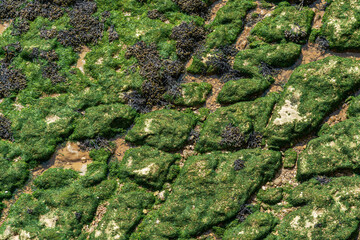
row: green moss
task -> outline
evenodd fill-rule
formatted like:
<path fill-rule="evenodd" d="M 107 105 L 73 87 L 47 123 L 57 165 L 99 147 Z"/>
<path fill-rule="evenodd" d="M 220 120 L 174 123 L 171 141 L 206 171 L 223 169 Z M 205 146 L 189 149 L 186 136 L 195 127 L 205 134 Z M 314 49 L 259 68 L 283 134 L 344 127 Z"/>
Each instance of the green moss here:
<path fill-rule="evenodd" d="M 23 186 L 28 178 L 29 174 L 28 168 L 27 164 L 23 161 L 13 162 L 6 159 L 0 158 L 0 200 L 11 197 L 13 192 L 18 188 Z"/>
<path fill-rule="evenodd" d="M 189 134 L 191 130 L 194 126 L 196 122 L 195 115 L 189 113 L 183 113 L 173 110 L 160 110 L 145 114 L 136 120 L 134 127 L 128 132 L 125 139 L 130 142 L 138 144 L 146 144 L 166 151 L 180 149 L 186 142 Z"/>
<path fill-rule="evenodd" d="M 200 74 L 206 72 L 211 74 L 214 70 L 214 66 L 208 66 L 205 59 L 207 59 L 209 55 L 213 55 L 214 54 L 212 50 L 231 45 L 235 43 L 238 37 L 243 29 L 244 25 L 244 19 L 250 10 L 256 7 L 255 1 L 251 0 L 238 1 L 236 0 L 229 0 L 224 6 L 219 9 L 214 20 L 205 27 L 210 31 L 206 39 L 205 46 L 205 51 L 198 55 L 193 56 L 191 64 L 187 69 L 188 72 L 196 74 Z"/>
<path fill-rule="evenodd" d="M 109 158 L 112 154 L 108 149 L 100 148 L 102 149 L 93 149 L 89 152 L 89 156 L 93 159 L 93 161 L 99 162 L 106 163 Z"/>
<path fill-rule="evenodd" d="M 107 177 L 108 169 L 107 165 L 106 163 L 98 162 L 94 162 L 88 165 L 87 164 L 87 169 L 86 174 L 79 180 L 82 182 L 83 186 L 87 187 L 95 185 L 99 183 Z"/>
<path fill-rule="evenodd" d="M 238 239 L 251 240 L 259 240 L 263 239 L 270 233 L 277 223 L 276 218 L 272 215 L 268 213 L 259 212 L 255 212 L 246 218 L 246 220 L 237 226 L 229 229 L 225 233 L 223 239 L 226 240 L 234 240 Z"/>
<path fill-rule="evenodd" d="M 165 96 L 165 99 L 170 100 L 173 104 L 177 105 L 186 106 L 197 106 L 205 103 L 207 97 L 210 92 L 211 92 L 212 86 L 211 84 L 205 82 L 199 83 L 194 83 L 196 82 L 192 83 L 187 83 L 181 84 L 180 91 L 180 95 L 175 97 L 168 95 Z"/>
<path fill-rule="evenodd" d="M 256 3 L 252 0 L 239 1 L 231 0 L 218 11 L 214 20 L 208 27 L 212 31 L 208 36 L 206 40 L 206 47 L 209 49 L 218 48 L 222 46 L 229 45 L 233 44 L 242 30 L 244 24 L 243 20 L 245 17 L 248 11 L 256 7 Z"/>
<path fill-rule="evenodd" d="M 271 44 L 258 43 L 256 47 L 251 49 L 247 49 L 239 52 L 236 56 L 234 64 L 234 69 L 251 76 L 259 76 L 259 68 L 262 63 L 265 63 L 273 67 L 289 67 L 293 65 L 300 56 L 301 52 L 301 46 L 297 44 L 293 43 L 286 43 L 270 45 Z"/>
<path fill-rule="evenodd" d="M 322 186 L 317 180 L 313 179 L 300 185 L 295 188 L 288 199 L 289 203 L 300 208 L 288 214 L 274 230 L 277 233 L 274 239 L 308 239 L 309 235 L 313 239 L 322 239 L 339 240 L 352 239 L 358 231 L 359 217 L 359 198 L 357 193 L 360 179 L 357 175 L 353 177 L 346 177 L 332 178 L 330 182 Z"/>
<path fill-rule="evenodd" d="M 132 231 L 138 224 L 145 215 L 144 213 L 144 209 L 149 209 L 154 201 L 154 197 L 152 193 L 146 192 L 145 190 L 137 188 L 135 185 L 125 184 L 112 200 L 110 201 L 105 214 L 102 218 L 95 230 L 95 231 L 90 234 L 90 239 L 128 239 Z"/>
<path fill-rule="evenodd" d="M 322 22 L 323 23 L 321 28 L 320 35 L 325 36 L 328 41 L 329 41 L 330 47 L 339 50 L 356 49 L 360 49 L 360 42 L 359 38 L 360 34 L 359 23 L 359 17 L 360 11 L 358 10 L 360 5 L 358 1 L 350 0 L 345 2 L 340 0 L 333 0 L 330 6 L 326 10 Z"/>
<path fill-rule="evenodd" d="M 360 80 L 358 72 L 357 61 L 350 59 L 338 57 L 326 57 L 328 58 L 300 66 L 294 71 L 286 85 L 278 103 L 275 108 L 270 122 L 267 128 L 266 136 L 270 146 L 282 146 L 290 143 L 296 138 L 304 135 L 316 130 L 326 116 L 336 109 L 347 97 L 352 92 L 360 87 Z"/>
<path fill-rule="evenodd" d="M 283 164 L 284 168 L 293 168 L 295 166 L 297 159 L 297 152 L 293 149 L 289 149 L 285 151 L 283 159 Z"/>
<path fill-rule="evenodd" d="M 242 102 L 226 107 L 222 107 L 218 109 L 207 118 L 200 133 L 200 138 L 196 144 L 195 149 L 200 152 L 206 152 L 216 150 L 220 150 L 224 148 L 224 146 L 220 145 L 222 132 L 230 124 L 239 127 L 242 133 L 248 134 L 252 131 L 263 132 L 270 117 L 272 109 L 276 102 L 277 98 L 277 94 L 272 94 L 266 97 L 259 98 L 252 102 Z"/>
<path fill-rule="evenodd" d="M 255 98 L 266 90 L 270 85 L 270 84 L 266 79 L 262 78 L 255 78 L 253 79 L 243 79 L 233 80 L 226 82 L 219 93 L 217 100 L 220 104 L 235 103 L 241 101 L 245 101 L 250 100 Z"/>
<path fill-rule="evenodd" d="M 359 173 L 360 167 L 360 162 L 356 159 L 359 159 L 358 142 L 357 136 L 360 134 L 360 127 L 359 118 L 353 118 L 336 124 L 332 127 L 319 133 L 319 137 L 314 139 L 309 142 L 305 150 L 300 154 L 299 158 L 297 176 L 300 179 L 306 179 L 318 175 L 330 174 L 342 170 L 352 170 Z"/>
<path fill-rule="evenodd" d="M 280 165 L 280 153 L 278 152 L 256 149 L 252 150 L 243 150 L 238 152 L 225 154 L 217 152 L 188 158 L 177 179 L 172 187 L 172 192 L 160 209 L 151 212 L 146 216 L 130 239 L 151 239 L 188 238 L 200 234 L 211 227 L 235 217 L 240 208 L 261 185 L 271 179 L 274 175 L 276 170 Z M 245 168 L 238 171 L 234 171 L 234 161 L 242 158 L 245 162 Z"/>
<path fill-rule="evenodd" d="M 98 200 L 91 190 L 86 189 L 75 183 L 69 186 L 57 189 L 38 190 L 31 194 L 22 194 L 16 202 L 11 208 L 9 215 L 7 219 L 0 229 L 0 233 L 5 239 L 13 235 L 27 235 L 31 238 L 38 237 L 36 238 L 43 239 L 50 236 L 54 239 L 69 238 L 75 238 L 79 236 L 84 225 L 90 223 L 96 211 Z"/>
<path fill-rule="evenodd" d="M 93 138 L 98 135 L 103 136 L 111 136 L 116 133 L 122 132 L 129 127 L 132 123 L 137 114 L 135 110 L 130 107 L 126 105 L 120 104 L 113 104 L 111 105 L 103 105 L 92 107 L 86 109 L 84 117 L 80 118 L 75 122 L 76 126 L 72 135 L 71 136 L 72 139 L 80 139 Z"/>
<path fill-rule="evenodd" d="M 192 57 L 192 61 L 190 65 L 191 66 L 188 66 L 186 70 L 191 73 L 195 74 L 199 74 L 203 73 L 206 68 L 206 64 L 203 62 L 201 57 L 196 55 Z"/>
<path fill-rule="evenodd" d="M 257 24 L 255 26 L 251 31 L 251 35 L 256 36 L 261 39 L 269 43 L 280 42 L 286 40 L 285 35 L 285 31 L 292 31 L 296 33 L 300 33 L 302 31 L 309 35 L 311 30 L 311 25 L 315 14 L 310 8 L 304 7 L 300 10 L 293 6 L 279 6 L 272 12 L 273 13 Z M 305 43 L 305 40 L 302 40 L 301 43 Z"/>
<path fill-rule="evenodd" d="M 164 183 L 167 179 L 170 167 L 175 161 L 180 159 L 180 154 L 171 154 L 157 150 L 148 146 L 144 146 L 139 148 L 133 148 L 126 151 L 124 157 L 117 168 L 113 170 L 117 171 L 120 179 L 128 177 L 138 183 L 147 186 L 158 189 L 161 188 Z"/>
<path fill-rule="evenodd" d="M 351 102 L 350 100 L 349 105 L 347 112 L 347 116 L 350 117 L 359 117 L 360 115 L 360 97 L 358 96 L 359 97 L 355 97 L 351 98 Z"/>
<path fill-rule="evenodd" d="M 281 201 L 283 197 L 282 191 L 283 192 L 282 188 L 269 188 L 265 190 L 261 189 L 257 195 L 257 198 L 261 201 L 266 203 L 269 204 L 273 205 Z"/>
<path fill-rule="evenodd" d="M 78 174 L 76 171 L 69 169 L 49 168 L 51 169 L 46 170 L 43 174 L 36 178 L 33 183 L 37 188 L 42 189 L 52 189 L 61 188 L 70 185 L 74 180 L 78 178 Z"/>

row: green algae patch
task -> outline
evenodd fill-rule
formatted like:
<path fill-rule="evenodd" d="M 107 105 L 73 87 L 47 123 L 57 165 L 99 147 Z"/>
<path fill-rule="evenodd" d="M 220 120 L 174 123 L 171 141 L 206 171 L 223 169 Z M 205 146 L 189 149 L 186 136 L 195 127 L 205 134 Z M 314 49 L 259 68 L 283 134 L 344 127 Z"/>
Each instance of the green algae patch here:
<path fill-rule="evenodd" d="M 265 134 L 268 139 L 268 143 L 271 147 L 287 145 L 292 142 L 295 138 L 300 137 L 317 129 L 325 117 L 337 108 L 341 102 L 345 100 L 347 96 L 360 86 L 359 68 L 356 60 L 338 57 L 327 57 L 325 59 L 303 65 L 295 69 L 286 85 L 276 106 Z"/>
<path fill-rule="evenodd" d="M 256 7 L 255 1 L 251 0 L 238 1 L 236 0 L 228 0 L 226 5 L 220 8 L 217 13 L 215 18 L 212 22 L 205 26 L 210 32 L 207 36 L 204 46 L 204 51 L 192 57 L 192 63 L 187 69 L 188 72 L 196 74 L 200 74 L 204 72 L 210 73 L 214 70 L 214 66 L 208 66 L 207 60 L 210 56 L 214 55 L 214 49 L 219 49 L 225 46 L 231 45 L 235 43 L 239 35 L 242 31 L 244 26 L 244 20 L 248 12 Z"/>
<path fill-rule="evenodd" d="M 0 228 L 0 239 L 10 239 L 14 238 L 27 239 L 35 238 L 42 239 L 73 239 L 77 238 L 81 235 L 83 227 L 91 223 L 95 215 L 99 203 L 109 197 L 115 189 L 116 185 L 116 181 L 106 180 L 95 186 L 85 187 L 82 181 L 85 177 L 94 176 L 94 170 L 89 167 L 88 172 L 84 177 L 80 177 L 78 173 L 72 170 L 64 169 L 49 169 L 35 179 L 31 194 L 24 193 L 20 195 L 19 199 L 12 205 L 8 216 L 6 220 Z M 96 171 L 102 168 L 97 166 Z M 95 185 L 93 181 L 91 185 Z"/>
<path fill-rule="evenodd" d="M 355 0 L 341 1 L 343 0 L 333 0 L 330 6 L 326 10 L 322 22 L 323 23 L 319 35 L 326 37 L 326 40 L 328 40 L 331 48 L 339 50 L 343 50 L 360 49 L 360 30 L 359 25 L 360 21 L 358 17 L 359 13 L 360 3 Z"/>
<path fill-rule="evenodd" d="M 208 28 L 212 30 L 212 31 L 208 36 L 206 40 L 206 47 L 209 49 L 218 48 L 222 46 L 229 45 L 233 44 L 236 40 L 243 29 L 244 23 L 244 19 L 248 11 L 256 7 L 255 1 L 251 0 L 238 1 L 236 0 L 229 0 L 226 5 L 219 9 L 213 22 L 208 25 Z"/>
<path fill-rule="evenodd" d="M 80 139 L 93 138 L 98 135 L 103 136 L 110 136 L 116 133 L 122 132 L 130 126 L 133 122 L 137 114 L 135 110 L 130 107 L 126 105 L 120 104 L 112 104 L 110 105 L 103 105 L 92 107 L 86 109 L 84 117 L 78 119 L 75 123 L 76 126 L 72 135 L 71 136 L 72 139 Z"/>
<path fill-rule="evenodd" d="M 241 101 L 247 101 L 252 99 L 262 93 L 271 85 L 270 82 L 263 78 L 255 78 L 253 79 L 244 79 L 232 80 L 225 83 L 218 95 L 217 101 L 222 104 L 235 103 Z"/>
<path fill-rule="evenodd" d="M 133 184 L 126 183 L 116 194 L 109 202 L 106 212 L 97 226 L 94 231 L 90 234 L 89 239 L 129 239 L 130 235 L 133 230 L 139 223 L 145 215 L 144 210 L 151 208 L 154 201 L 154 197 L 152 193 L 139 188 Z"/>
<path fill-rule="evenodd" d="M 276 235 L 273 235 L 273 239 L 285 240 L 289 239 L 321 239 L 338 240 L 352 239 L 358 231 L 359 219 L 359 189 L 360 179 L 357 175 L 353 177 L 346 177 L 332 178 L 327 184 L 322 184 L 318 181 L 313 179 L 298 186 L 292 192 L 287 200 L 293 205 L 299 208 L 285 216 L 281 223 L 275 227 Z"/>
<path fill-rule="evenodd" d="M 269 188 L 265 190 L 261 189 L 260 189 L 257 195 L 257 198 L 261 201 L 265 203 L 273 205 L 281 201 L 283 197 L 283 189 L 281 188 Z"/>
<path fill-rule="evenodd" d="M 41 175 L 36 178 L 33 183 L 35 187 L 42 189 L 52 189 L 59 188 L 70 185 L 73 181 L 77 179 L 79 174 L 75 171 L 71 169 L 50 168 Z"/>
<path fill-rule="evenodd" d="M 94 216 L 98 204 L 98 200 L 90 189 L 85 189 L 77 184 L 57 189 L 38 190 L 31 194 L 22 194 L 13 206 L 7 219 L 0 229 L 0 235 L 6 239 L 12 236 L 20 235 L 24 234 L 32 238 L 36 237 L 42 239 L 56 239 L 61 237 L 68 238 L 74 238 L 79 235 L 84 224 L 89 224 Z"/>
<path fill-rule="evenodd" d="M 167 179 L 168 173 L 171 166 L 175 161 L 180 159 L 180 154 L 172 154 L 161 151 L 148 146 L 143 146 L 138 148 L 133 148 L 126 151 L 124 157 L 120 163 L 115 170 L 118 174 L 119 178 L 122 179 L 127 177 L 133 180 L 139 184 L 152 187 L 153 188 L 160 189 Z"/>
<path fill-rule="evenodd" d="M 251 31 L 251 36 L 255 36 L 260 39 L 264 41 L 269 43 L 280 42 L 284 40 L 291 40 L 286 38 L 286 32 L 290 33 L 296 37 L 300 37 L 295 41 L 303 44 L 306 42 L 306 38 L 310 33 L 311 29 L 311 25 L 315 14 L 310 8 L 304 7 L 300 10 L 293 6 L 278 6 L 271 14 L 271 15 L 265 18 L 254 27 Z"/>
<path fill-rule="evenodd" d="M 347 110 L 347 115 L 349 118 L 354 117 L 359 117 L 360 115 L 360 96 L 359 96 L 352 98 L 350 102 L 349 101 L 349 106 Z"/>
<path fill-rule="evenodd" d="M 297 159 L 298 155 L 296 151 L 293 149 L 289 149 L 284 152 L 283 160 L 283 164 L 284 168 L 293 168 L 295 166 Z"/>
<path fill-rule="evenodd" d="M 254 101 L 248 102 L 242 102 L 226 107 L 222 107 L 218 109 L 207 118 L 200 133 L 200 138 L 196 144 L 195 149 L 200 152 L 206 152 L 216 150 L 226 149 L 226 146 L 220 144 L 222 139 L 222 134 L 229 124 L 239 128 L 241 133 L 247 135 L 254 131 L 262 133 L 263 132 L 270 117 L 272 109 L 276 102 L 278 95 L 276 94 L 272 94 L 266 97 L 259 98 Z"/>
<path fill-rule="evenodd" d="M 257 149 L 249 149 L 231 153 L 221 153 L 217 152 L 188 158 L 178 177 L 172 187 L 172 191 L 165 202 L 158 210 L 150 212 L 141 223 L 130 239 L 158 239 L 185 238 L 189 240 L 190 236 L 195 236 L 220 223 L 234 218 L 241 207 L 258 188 L 273 177 L 281 162 L 281 155 L 279 152 Z M 234 168 L 234 161 L 243 159 L 245 167 L 237 171 Z"/>
<path fill-rule="evenodd" d="M 195 115 L 186 113 L 182 113 L 175 110 L 167 110 L 162 110 L 151 112 L 143 115 L 137 119 L 133 128 L 127 134 L 125 139 L 130 142 L 142 145 L 142 144 L 146 144 L 157 148 L 162 150 L 169 151 L 178 149 L 182 147 L 186 142 L 190 132 L 196 123 Z"/>
<path fill-rule="evenodd" d="M 241 51 L 236 55 L 234 63 L 234 69 L 251 76 L 259 76 L 259 68 L 262 63 L 264 63 L 272 67 L 289 67 L 293 65 L 297 60 L 300 56 L 301 52 L 301 46 L 297 44 L 293 43 L 283 43 L 274 45 L 268 44 L 260 44 L 257 47 Z"/>
<path fill-rule="evenodd" d="M 212 85 L 208 83 L 204 82 L 200 83 L 194 83 L 187 83 L 181 84 L 180 89 L 180 94 L 175 96 L 166 95 L 165 98 L 171 102 L 176 105 L 186 106 L 190 107 L 193 106 L 197 106 L 205 103 L 206 100 L 208 95 L 211 91 L 212 89 Z"/>
<path fill-rule="evenodd" d="M 320 132 L 319 137 L 314 139 L 309 142 L 305 150 L 300 154 L 299 158 L 297 176 L 300 179 L 306 179 L 318 175 L 325 175 L 333 173 L 337 171 L 346 170 L 351 170 L 359 173 L 360 167 L 359 138 L 360 138 L 360 125 L 359 118 L 352 118 L 343 122 L 337 123 L 332 127 Z"/>
<path fill-rule="evenodd" d="M 6 159 L 0 158 L 0 201 L 7 198 L 11 198 L 12 195 L 16 189 L 22 187 L 25 183 L 29 176 L 29 173 L 27 164 L 23 161 L 13 162 L 15 161 L 10 161 Z"/>
<path fill-rule="evenodd" d="M 227 240 L 235 240 L 239 239 L 246 240 L 260 240 L 265 238 L 272 230 L 276 225 L 278 221 L 274 216 L 268 213 L 259 212 L 255 212 L 247 217 L 245 221 L 235 227 L 230 228 L 226 230 L 222 239 Z"/>

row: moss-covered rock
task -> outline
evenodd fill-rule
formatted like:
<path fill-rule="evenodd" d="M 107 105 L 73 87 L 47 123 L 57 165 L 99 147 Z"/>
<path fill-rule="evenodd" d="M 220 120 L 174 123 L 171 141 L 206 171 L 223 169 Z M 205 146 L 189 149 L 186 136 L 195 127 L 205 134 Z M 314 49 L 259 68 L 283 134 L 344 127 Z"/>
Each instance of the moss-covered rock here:
<path fill-rule="evenodd" d="M 281 188 L 269 188 L 265 190 L 261 189 L 260 189 L 257 195 L 258 199 L 261 201 L 272 205 L 277 203 L 281 201 L 283 197 L 283 189 Z"/>
<path fill-rule="evenodd" d="M 13 206 L 6 221 L 0 228 L 0 235 L 4 240 L 13 237 L 20 236 L 20 239 L 25 237 L 32 238 L 46 239 L 75 238 L 79 236 L 84 225 L 90 223 L 95 213 L 99 201 L 90 189 L 86 189 L 76 184 L 56 189 L 38 190 L 31 194 L 22 194 Z"/>
<path fill-rule="evenodd" d="M 205 82 L 199 83 L 194 83 L 196 82 L 192 83 L 187 83 L 181 84 L 180 90 L 180 94 L 175 96 L 165 95 L 165 99 L 167 99 L 176 105 L 187 106 L 197 106 L 205 103 L 207 97 L 210 92 L 211 92 L 212 86 L 211 84 Z"/>
<path fill-rule="evenodd" d="M 270 86 L 270 82 L 263 78 L 256 78 L 252 79 L 243 79 L 233 80 L 226 82 L 219 93 L 217 100 L 220 103 L 224 104 L 231 103 L 235 103 L 241 101 L 245 101 L 250 100 L 256 97 L 263 92 Z"/>
<path fill-rule="evenodd" d="M 43 174 L 36 178 L 33 183 L 37 188 L 44 189 L 48 189 L 59 188 L 70 185 L 74 180 L 78 178 L 78 174 L 76 171 L 69 169 L 51 168 L 47 170 L 43 173 Z"/>
<path fill-rule="evenodd" d="M 301 43 L 303 43 L 306 41 L 306 37 L 310 34 L 312 21 L 314 16 L 314 12 L 310 8 L 306 7 L 301 8 L 301 10 L 294 6 L 278 6 L 271 14 L 271 15 L 265 18 L 254 27 L 251 31 L 251 35 L 257 37 L 266 42 L 271 43 L 276 42 L 280 42 L 284 40 L 292 40 L 286 38 L 286 31 L 298 38 L 294 41 Z"/>
<path fill-rule="evenodd" d="M 102 162 L 94 162 L 88 165 L 87 164 L 87 169 L 86 174 L 79 180 L 82 182 L 83 186 L 88 187 L 93 186 L 99 183 L 107 177 L 108 169 L 107 164 Z"/>
<path fill-rule="evenodd" d="M 89 152 L 89 156 L 95 161 L 98 162 L 106 163 L 109 158 L 112 154 L 108 149 L 101 148 L 99 149 L 93 149 Z"/>
<path fill-rule="evenodd" d="M 299 158 L 297 176 L 300 179 L 306 179 L 318 175 L 325 175 L 333 173 L 337 171 L 346 170 L 352 170 L 359 173 L 360 167 L 359 138 L 360 134 L 360 125 L 359 118 L 353 118 L 337 124 L 332 127 L 320 132 L 319 137 L 314 139 L 309 142 L 305 150 L 300 154 Z"/>
<path fill-rule="evenodd" d="M 212 31 L 208 36 L 206 40 L 206 47 L 209 49 L 218 48 L 222 46 L 229 45 L 233 44 L 242 30 L 244 25 L 244 19 L 248 11 L 256 7 L 255 1 L 251 0 L 238 1 L 236 0 L 230 0 L 218 11 L 214 20 L 208 27 Z"/>
<path fill-rule="evenodd" d="M 320 35 L 325 37 L 329 41 L 330 47 L 338 50 L 355 49 L 360 49 L 360 30 L 359 25 L 360 21 L 358 17 L 360 13 L 359 6 L 360 8 L 360 4 L 358 1 L 354 0 L 343 1 L 339 0 L 332 0 L 330 6 L 326 10 L 322 22 L 323 23 L 321 28 Z"/>
<path fill-rule="evenodd" d="M 235 240 L 239 239 L 248 240 L 259 240 L 263 239 L 270 233 L 277 223 L 277 219 L 272 215 L 268 213 L 259 212 L 255 212 L 246 218 L 244 222 L 235 227 L 230 228 L 225 231 L 223 239 L 226 240 Z"/>
<path fill-rule="evenodd" d="M 204 152 L 223 149 L 226 149 L 226 146 L 220 144 L 222 139 L 222 134 L 229 124 L 239 128 L 241 133 L 248 135 L 251 131 L 263 132 L 270 117 L 271 112 L 276 102 L 278 95 L 276 94 L 272 94 L 266 97 L 259 98 L 252 102 L 242 102 L 226 107 L 222 107 L 218 109 L 207 118 L 200 133 L 200 138 L 196 145 L 196 150 L 200 152 Z"/>
<path fill-rule="evenodd" d="M 356 97 L 351 99 L 350 103 L 349 101 L 349 106 L 347 112 L 347 116 L 350 117 L 359 117 L 360 115 L 360 96 L 358 96 Z"/>
<path fill-rule="evenodd" d="M 132 142 L 138 144 L 145 144 L 167 151 L 175 150 L 181 148 L 186 142 L 189 134 L 191 130 L 194 126 L 196 122 L 195 115 L 186 113 L 182 113 L 174 110 L 167 110 L 162 110 L 151 112 L 142 116 L 136 120 L 134 127 L 130 130 L 126 136 L 126 141 Z"/>
<path fill-rule="evenodd" d="M 293 65 L 300 56 L 301 52 L 301 46 L 297 44 L 293 43 L 284 43 L 271 45 L 262 43 L 263 44 L 258 44 L 258 46 L 254 48 L 241 51 L 236 55 L 234 63 L 234 69 L 251 76 L 259 76 L 261 64 L 264 63 L 272 67 L 289 67 Z"/>
<path fill-rule="evenodd" d="M 23 161 L 13 162 L 3 158 L 0 158 L 0 201 L 5 198 L 11 198 L 11 197 L 13 193 L 17 188 L 22 187 L 25 183 L 29 176 L 28 165 Z"/>
<path fill-rule="evenodd" d="M 104 215 L 98 225 L 95 229 L 95 231 L 90 234 L 90 239 L 128 239 L 131 233 L 145 215 L 143 210 L 149 209 L 154 201 L 154 197 L 152 193 L 139 188 L 135 185 L 126 183 L 120 190 L 116 195 L 110 202 Z"/>
<path fill-rule="evenodd" d="M 293 168 L 295 166 L 297 159 L 297 152 L 293 149 L 289 149 L 284 152 L 283 163 L 284 168 Z"/>
<path fill-rule="evenodd" d="M 294 138 L 302 136 L 309 133 L 317 128 L 326 116 L 332 112 L 352 92 L 360 86 L 360 81 L 358 63 L 356 60 L 338 57 L 326 57 L 328 58 L 300 66 L 293 72 L 282 93 L 280 99 L 275 108 L 270 122 L 267 128 L 266 134 L 269 146 L 282 146 L 288 144 L 294 140 Z"/>
<path fill-rule="evenodd" d="M 149 213 L 144 219 L 130 239 L 154 239 L 187 238 L 199 234 L 221 222 L 228 220 L 236 216 L 241 207 L 258 188 L 274 176 L 276 169 L 280 166 L 281 154 L 278 152 L 256 149 L 252 150 L 244 150 L 233 153 L 221 153 L 217 152 L 188 158 L 177 179 L 172 188 L 172 192 L 160 209 Z M 234 160 L 243 159 L 246 165 L 243 169 L 236 171 L 234 168 Z"/>
<path fill-rule="evenodd" d="M 99 203 L 109 198 L 115 190 L 117 183 L 112 180 L 105 180 L 96 185 L 99 181 L 95 179 L 104 179 L 104 177 L 99 177 L 102 167 L 94 164 L 89 166 L 88 172 L 84 177 L 80 177 L 78 173 L 72 170 L 51 168 L 35 179 L 31 194 L 24 193 L 20 195 L 18 200 L 12 205 L 8 216 L 6 220 L 0 228 L 0 239 L 10 239 L 14 238 L 27 239 L 37 238 L 40 239 L 77 239 L 81 234 L 84 226 L 90 224 L 94 217 Z M 92 184 L 82 184 L 85 177 Z M 93 185 L 90 187 L 84 187 L 84 185 Z M 141 201 L 139 196 L 136 201 Z"/>
<path fill-rule="evenodd" d="M 287 200 L 293 205 L 300 208 L 288 214 L 274 230 L 277 233 L 273 235 L 273 239 L 320 239 L 341 240 L 350 239 L 358 232 L 359 216 L 359 189 L 360 179 L 357 175 L 353 177 L 346 177 L 332 178 L 330 182 L 326 184 L 322 184 L 318 181 L 314 179 L 304 183 L 295 188 Z"/>
<path fill-rule="evenodd" d="M 170 166 L 176 161 L 180 159 L 180 154 L 172 154 L 161 151 L 148 146 L 141 146 L 143 147 L 129 149 L 125 152 L 125 156 L 117 167 L 119 169 L 113 169 L 113 171 L 117 172 L 120 179 L 128 177 L 132 179 L 138 183 L 143 185 L 148 186 L 155 188 L 161 188 L 165 181 L 166 181 Z"/>
<path fill-rule="evenodd" d="M 132 124 L 134 119 L 137 115 L 135 110 L 130 107 L 126 105 L 120 104 L 112 104 L 110 105 L 102 105 L 89 108 L 85 110 L 85 114 L 82 118 L 78 119 L 75 123 L 76 126 L 72 135 L 71 136 L 72 139 L 80 139 L 93 138 L 98 135 L 103 136 L 111 136 L 112 134 L 122 132 L 126 129 Z"/>

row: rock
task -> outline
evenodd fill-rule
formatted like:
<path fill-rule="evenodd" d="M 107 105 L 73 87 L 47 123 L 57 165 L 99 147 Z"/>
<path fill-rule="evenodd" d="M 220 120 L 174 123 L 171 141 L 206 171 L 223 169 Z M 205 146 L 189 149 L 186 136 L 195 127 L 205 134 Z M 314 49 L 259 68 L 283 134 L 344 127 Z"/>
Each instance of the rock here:
<path fill-rule="evenodd" d="M 278 152 L 255 149 L 250 149 L 232 153 L 213 153 L 197 156 L 190 157 L 186 162 L 173 186 L 173 190 L 159 210 L 152 212 L 152 214 L 147 215 L 130 239 L 153 239 L 186 238 L 200 233 L 204 230 L 235 217 L 242 206 L 261 185 L 271 179 L 274 175 L 276 170 L 280 165 L 280 153 Z M 244 160 L 246 167 L 239 171 L 235 171 L 233 168 L 234 161 L 240 158 Z"/>
<path fill-rule="evenodd" d="M 182 113 L 175 110 L 165 110 L 165 109 L 148 113 L 140 117 L 136 122 L 134 126 L 128 133 L 125 139 L 130 142 L 138 144 L 146 144 L 157 148 L 162 150 L 169 151 L 178 149 L 182 147 L 186 143 L 189 134 L 191 130 L 194 126 L 196 122 L 195 115 L 186 113 Z"/>

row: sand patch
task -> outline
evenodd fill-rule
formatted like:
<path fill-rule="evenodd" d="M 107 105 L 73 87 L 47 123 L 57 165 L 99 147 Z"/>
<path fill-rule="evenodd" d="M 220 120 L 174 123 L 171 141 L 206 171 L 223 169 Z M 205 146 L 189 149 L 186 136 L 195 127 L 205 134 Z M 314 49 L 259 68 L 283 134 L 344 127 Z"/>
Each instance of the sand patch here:
<path fill-rule="evenodd" d="M 81 53 L 79 54 L 79 58 L 77 62 L 76 67 L 77 68 L 84 74 L 84 65 L 86 64 L 85 57 L 87 53 L 91 51 L 88 47 L 84 46 L 83 47 Z"/>

